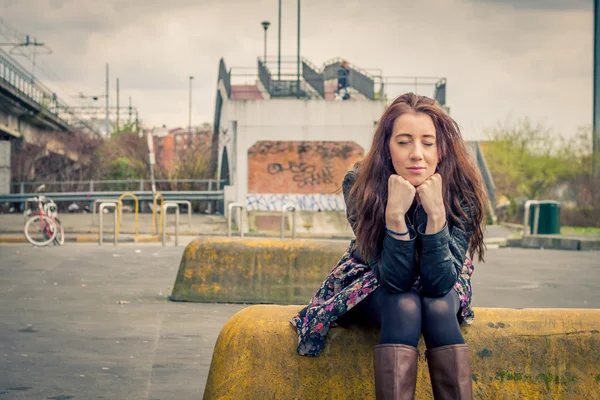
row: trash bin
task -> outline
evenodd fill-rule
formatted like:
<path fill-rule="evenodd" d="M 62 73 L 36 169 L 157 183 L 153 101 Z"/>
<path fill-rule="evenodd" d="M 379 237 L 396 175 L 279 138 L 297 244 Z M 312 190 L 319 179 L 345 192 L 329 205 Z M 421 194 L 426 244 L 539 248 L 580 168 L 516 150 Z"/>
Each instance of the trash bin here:
<path fill-rule="evenodd" d="M 554 201 L 540 201 L 530 205 L 529 212 L 529 222 L 530 234 L 560 234 L 560 202 Z M 534 230 L 535 226 L 536 208 L 539 207 L 539 212 L 537 228 L 537 232 Z"/>

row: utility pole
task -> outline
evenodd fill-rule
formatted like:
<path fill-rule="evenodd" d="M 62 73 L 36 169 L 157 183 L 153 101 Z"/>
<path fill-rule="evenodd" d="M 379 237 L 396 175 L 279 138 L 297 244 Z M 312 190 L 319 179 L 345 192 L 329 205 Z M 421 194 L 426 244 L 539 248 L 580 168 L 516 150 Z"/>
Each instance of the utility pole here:
<path fill-rule="evenodd" d="M 190 141 L 191 139 L 191 123 L 192 103 L 192 81 L 194 78 L 195 77 L 191 76 L 189 78 L 189 115 L 188 130 L 188 134 Z"/>
<path fill-rule="evenodd" d="M 298 27 L 297 48 L 297 98 L 300 98 L 300 19 L 300 0 L 297 0 L 298 10 Z"/>
<path fill-rule="evenodd" d="M 22 47 L 26 47 L 33 46 L 32 53 L 31 81 L 32 85 L 35 79 L 34 74 L 35 65 L 36 47 L 42 47 L 42 49 L 45 49 L 46 53 L 40 53 L 48 55 L 52 53 L 52 50 L 46 46 L 43 42 L 39 43 L 35 37 L 32 43 L 30 40 L 30 36 L 26 34 L 25 42 L 7 42 L 9 43 L 0 42 L 0 47 L 5 46 L 12 46 L 12 49 L 8 50 L 10 54 L 18 54 L 11 52 L 15 49 Z M 21 53 L 20 55 L 25 55 Z"/>
<path fill-rule="evenodd" d="M 106 137 L 108 138 L 110 134 L 109 127 L 109 65 L 107 62 L 106 67 L 106 116 L 105 121 Z"/>
<path fill-rule="evenodd" d="M 594 89 L 593 98 L 593 127 L 592 138 L 593 143 L 592 156 L 592 177 L 600 177 L 600 92 L 600 9 L 600 0 L 594 0 L 594 55 L 593 78 L 593 85 Z"/>
<path fill-rule="evenodd" d="M 279 7 L 278 28 L 278 80 L 281 80 L 281 6 L 282 8 L 281 0 L 279 0 Z"/>
<path fill-rule="evenodd" d="M 132 110 L 132 100 L 130 95 L 129 98 L 129 113 L 128 124 L 131 124 Z M 130 128 L 131 130 L 131 127 Z"/>
<path fill-rule="evenodd" d="M 119 126 L 120 112 L 119 107 L 120 103 L 119 98 L 119 78 L 117 78 L 116 85 L 116 105 L 117 109 L 116 120 L 116 127 L 117 133 L 120 129 Z"/>

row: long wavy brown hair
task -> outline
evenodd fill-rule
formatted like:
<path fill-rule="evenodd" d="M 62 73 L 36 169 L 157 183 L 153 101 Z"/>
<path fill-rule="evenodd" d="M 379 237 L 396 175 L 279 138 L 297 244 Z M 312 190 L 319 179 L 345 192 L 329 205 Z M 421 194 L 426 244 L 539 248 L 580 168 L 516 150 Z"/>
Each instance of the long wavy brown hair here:
<path fill-rule="evenodd" d="M 407 93 L 396 98 L 383 114 L 376 129 L 370 150 L 364 159 L 357 163 L 356 179 L 349 194 L 356 206 L 353 217 L 357 219 L 356 245 L 362 255 L 369 259 L 373 257 L 384 232 L 385 216 L 388 194 L 388 180 L 391 174 L 396 174 L 392 163 L 389 146 L 395 119 L 406 113 L 424 113 L 430 116 L 433 121 L 436 131 L 438 155 L 440 159 L 438 163 L 438 171 L 443 181 L 443 198 L 449 224 L 470 232 L 469 256 L 477 255 L 479 260 L 483 261 L 485 246 L 483 240 L 483 227 L 486 202 L 486 194 L 483 188 L 481 176 L 468 153 L 458 125 L 434 99 L 412 93 Z M 463 210 L 468 208 L 468 214 Z"/>

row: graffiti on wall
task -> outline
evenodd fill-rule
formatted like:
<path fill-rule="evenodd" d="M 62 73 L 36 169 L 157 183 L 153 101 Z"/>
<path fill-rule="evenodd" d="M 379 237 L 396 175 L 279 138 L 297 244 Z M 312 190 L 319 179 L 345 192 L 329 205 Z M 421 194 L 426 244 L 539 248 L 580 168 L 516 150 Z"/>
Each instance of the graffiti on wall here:
<path fill-rule="evenodd" d="M 300 211 L 341 211 L 346 209 L 343 195 L 339 194 L 251 194 L 247 194 L 247 207 L 248 211 L 281 211 L 283 204 L 292 204 Z"/>
<path fill-rule="evenodd" d="M 329 194 L 333 193 L 340 188 L 343 177 L 356 161 L 362 159 L 364 152 L 360 146 L 353 142 L 313 141 L 259 141 L 248 150 L 249 176 L 248 193 L 285 193 L 308 194 L 320 193 Z"/>

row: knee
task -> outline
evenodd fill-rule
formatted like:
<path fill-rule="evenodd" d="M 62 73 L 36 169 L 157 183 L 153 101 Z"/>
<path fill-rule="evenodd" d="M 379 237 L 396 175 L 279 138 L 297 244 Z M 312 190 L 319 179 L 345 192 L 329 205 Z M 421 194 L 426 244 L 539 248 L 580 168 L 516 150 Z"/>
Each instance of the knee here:
<path fill-rule="evenodd" d="M 419 295 L 414 290 L 409 292 L 395 293 L 388 292 L 385 299 L 386 305 L 386 309 L 391 313 L 396 315 L 413 316 L 416 318 L 420 317 L 421 313 L 421 301 Z"/>
<path fill-rule="evenodd" d="M 425 315 L 429 318 L 437 319 L 442 318 L 449 316 L 454 316 L 454 308 L 450 302 L 444 297 L 439 298 L 425 297 L 421 297 L 421 304 L 423 315 Z"/>

